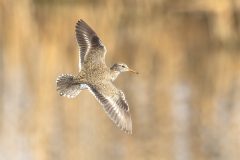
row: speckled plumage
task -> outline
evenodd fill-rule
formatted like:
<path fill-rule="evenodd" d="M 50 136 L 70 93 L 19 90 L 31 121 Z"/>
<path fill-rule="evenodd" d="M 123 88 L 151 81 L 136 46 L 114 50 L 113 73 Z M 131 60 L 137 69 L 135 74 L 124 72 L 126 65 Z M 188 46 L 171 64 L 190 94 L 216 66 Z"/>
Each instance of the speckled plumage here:
<path fill-rule="evenodd" d="M 114 64 L 110 69 L 105 63 L 106 48 L 103 44 L 100 39 L 97 35 L 83 20 L 79 20 L 76 25 L 76 36 L 79 47 L 80 45 L 79 62 L 79 75 L 73 76 L 68 74 L 62 75 L 57 78 L 57 90 L 61 96 L 65 96 L 69 98 L 73 98 L 77 96 L 82 89 L 88 89 L 95 97 L 102 106 L 110 118 L 117 126 L 123 130 L 128 133 L 132 133 L 132 124 L 129 107 L 123 92 L 114 86 L 113 82 L 121 72 L 131 71 L 136 73 L 138 73 L 128 68 L 126 64 Z"/>

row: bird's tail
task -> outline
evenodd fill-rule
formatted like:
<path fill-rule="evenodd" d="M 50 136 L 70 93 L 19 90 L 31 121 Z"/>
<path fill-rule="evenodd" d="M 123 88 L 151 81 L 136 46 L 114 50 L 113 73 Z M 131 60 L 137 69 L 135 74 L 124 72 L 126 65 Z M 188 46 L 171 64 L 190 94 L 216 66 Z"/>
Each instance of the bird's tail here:
<path fill-rule="evenodd" d="M 62 74 L 60 77 L 59 75 L 56 81 L 57 85 L 57 90 L 60 95 L 61 96 L 65 96 L 69 98 L 73 98 L 77 96 L 80 93 L 81 89 L 80 84 L 75 82 L 74 77 L 74 76 L 67 74 Z"/>

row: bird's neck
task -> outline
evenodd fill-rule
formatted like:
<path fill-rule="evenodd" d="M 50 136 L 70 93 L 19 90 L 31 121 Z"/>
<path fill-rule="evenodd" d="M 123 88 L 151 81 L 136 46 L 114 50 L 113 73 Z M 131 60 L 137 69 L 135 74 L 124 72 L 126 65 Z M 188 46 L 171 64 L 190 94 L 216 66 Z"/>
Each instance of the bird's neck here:
<path fill-rule="evenodd" d="M 119 71 L 111 70 L 111 80 L 113 81 L 117 78 L 120 73 Z"/>

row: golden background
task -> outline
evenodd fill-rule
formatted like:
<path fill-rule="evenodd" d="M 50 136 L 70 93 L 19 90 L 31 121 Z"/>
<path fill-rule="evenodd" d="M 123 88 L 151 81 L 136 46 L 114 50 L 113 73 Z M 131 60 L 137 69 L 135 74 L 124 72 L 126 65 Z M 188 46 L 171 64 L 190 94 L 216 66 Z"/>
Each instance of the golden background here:
<path fill-rule="evenodd" d="M 240 154 L 240 0 L 91 0 L 69 0 L 50 1 L 44 0 L 0 0 L 0 127 L 0 160 L 149 160 L 240 160 Z M 129 67 L 140 71 L 140 76 L 124 72 L 115 82 L 116 86 L 124 91 L 130 107 L 133 123 L 133 134 L 129 135 L 119 130 L 106 115 L 101 107 L 95 99 L 88 91 L 83 91 L 76 99 L 68 99 L 57 94 L 55 81 L 57 76 L 63 73 L 77 74 L 78 70 L 78 48 L 75 36 L 75 24 L 79 19 L 83 19 L 94 29 L 108 49 L 106 63 L 110 66 L 116 62 L 125 62 Z"/>

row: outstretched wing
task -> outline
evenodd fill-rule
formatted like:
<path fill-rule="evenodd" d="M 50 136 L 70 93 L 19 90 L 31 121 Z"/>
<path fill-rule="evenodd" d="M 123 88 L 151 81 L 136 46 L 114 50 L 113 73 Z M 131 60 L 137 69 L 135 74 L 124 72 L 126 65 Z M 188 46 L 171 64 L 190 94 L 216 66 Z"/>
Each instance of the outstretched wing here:
<path fill-rule="evenodd" d="M 75 28 L 76 34 L 76 36 L 79 47 L 80 45 L 79 62 L 79 71 L 80 71 L 86 61 L 86 59 L 97 62 L 98 61 L 104 61 L 105 57 L 106 49 L 104 45 L 102 43 L 100 39 L 90 26 L 82 20 L 79 20 L 76 24 L 76 30 Z"/>
<path fill-rule="evenodd" d="M 132 132 L 132 124 L 129 107 L 125 98 L 124 93 L 120 90 L 119 90 L 110 82 L 105 83 L 100 85 L 89 85 L 90 90 L 96 98 L 101 104 L 108 115 L 113 122 L 119 127 L 126 132 L 131 134 Z"/>

